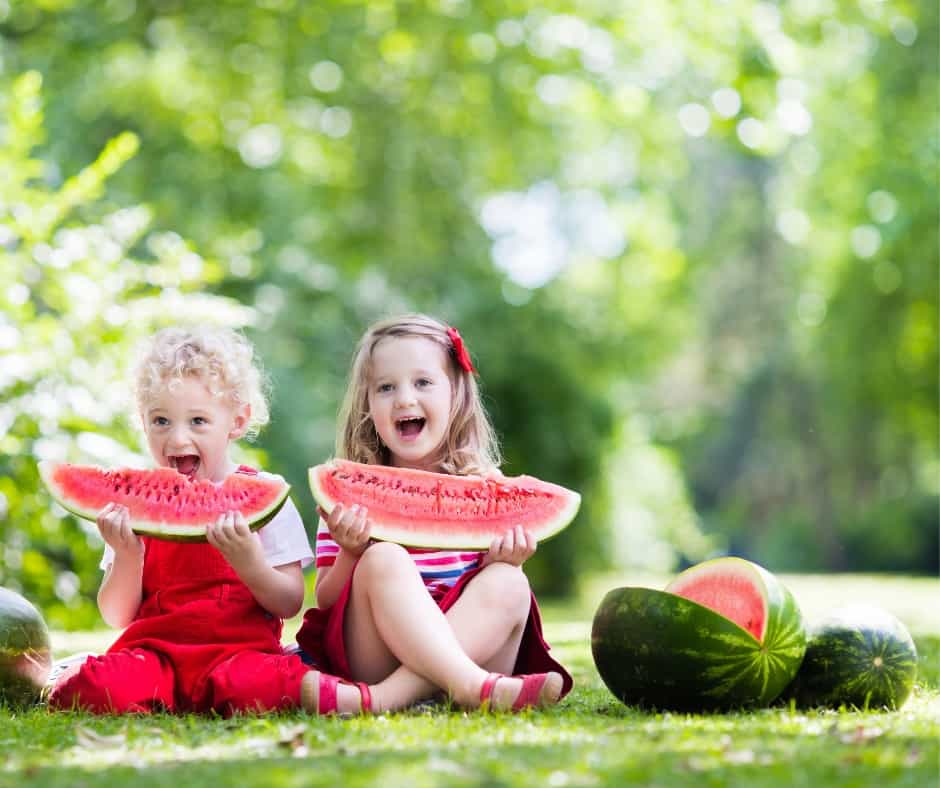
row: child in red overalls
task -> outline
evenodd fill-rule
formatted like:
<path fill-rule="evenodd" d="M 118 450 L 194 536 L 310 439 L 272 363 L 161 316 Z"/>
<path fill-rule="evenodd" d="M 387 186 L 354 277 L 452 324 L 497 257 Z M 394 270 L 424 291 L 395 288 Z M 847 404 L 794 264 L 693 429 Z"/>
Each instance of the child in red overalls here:
<path fill-rule="evenodd" d="M 109 503 L 96 521 L 106 545 L 102 566 L 106 573 L 98 595 L 99 608 L 109 625 L 127 628 L 103 656 L 93 656 L 62 674 L 49 694 L 51 708 L 80 708 L 99 713 L 168 711 L 233 713 L 240 710 L 261 711 L 302 707 L 320 713 L 336 711 L 337 678 L 310 670 L 298 656 L 286 654 L 281 646 L 282 619 L 297 614 L 305 596 L 302 567 L 314 559 L 303 525 L 294 505 L 289 499 L 277 516 L 258 532 L 251 532 L 241 512 L 227 512 L 207 530 L 208 544 L 175 543 L 135 535 L 129 527 L 127 508 Z M 237 468 L 228 456 L 229 444 L 269 420 L 260 374 L 251 347 L 239 333 L 224 329 L 202 328 L 190 330 L 168 329 L 156 334 L 138 368 L 136 383 L 137 404 L 154 461 L 192 477 L 220 482 L 232 473 L 259 473 L 244 466 Z M 369 709 L 369 687 L 359 686 L 360 708 Z"/>

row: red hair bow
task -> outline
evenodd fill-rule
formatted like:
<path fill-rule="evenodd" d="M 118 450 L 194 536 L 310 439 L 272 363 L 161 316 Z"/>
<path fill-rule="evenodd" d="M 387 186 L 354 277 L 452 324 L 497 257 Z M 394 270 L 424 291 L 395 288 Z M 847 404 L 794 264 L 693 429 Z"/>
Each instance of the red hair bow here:
<path fill-rule="evenodd" d="M 458 330 L 452 327 L 448 327 L 446 333 L 452 343 L 454 355 L 460 367 L 466 372 L 471 373 L 475 372 L 471 359 Z"/>

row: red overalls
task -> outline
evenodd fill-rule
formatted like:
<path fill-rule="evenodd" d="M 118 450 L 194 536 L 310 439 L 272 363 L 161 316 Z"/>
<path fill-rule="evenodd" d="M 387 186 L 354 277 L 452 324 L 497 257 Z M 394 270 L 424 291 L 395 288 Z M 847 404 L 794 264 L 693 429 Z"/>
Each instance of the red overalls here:
<path fill-rule="evenodd" d="M 298 656 L 283 654 L 280 641 L 282 622 L 264 610 L 218 550 L 207 544 L 182 544 L 143 537 L 145 544 L 141 605 L 135 619 L 102 657 L 90 657 L 73 676 L 63 679 L 50 695 L 49 706 L 59 708 L 77 707 L 99 713 L 146 712 L 163 710 L 231 713 L 242 710 L 258 711 L 295 708 L 300 706 L 300 682 L 309 669 Z"/>

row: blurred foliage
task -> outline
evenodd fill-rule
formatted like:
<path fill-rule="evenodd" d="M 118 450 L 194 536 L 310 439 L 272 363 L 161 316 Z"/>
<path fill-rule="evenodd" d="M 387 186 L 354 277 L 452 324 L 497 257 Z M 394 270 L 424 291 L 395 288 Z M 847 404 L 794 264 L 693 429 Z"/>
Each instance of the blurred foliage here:
<path fill-rule="evenodd" d="M 287 475 L 309 524 L 315 522 L 304 469 L 332 453 L 335 415 L 353 345 L 367 322 L 402 309 L 423 309 L 459 325 L 477 362 L 511 473 L 531 473 L 581 490 L 586 504 L 575 525 L 544 546 L 526 567 L 538 591 L 566 593 L 583 569 L 615 563 L 662 567 L 728 549 L 777 568 L 937 569 L 937 201 L 936 184 L 937 8 L 898 0 L 700 3 L 466 2 L 201 3 L 67 0 L 0 2 L 0 81 L 4 166 L 0 211 L 3 321 L 0 325 L 0 435 L 5 503 L 0 583 L 17 583 L 48 609 L 60 577 L 80 577 L 78 600 L 93 597 L 98 543 L 84 529 L 83 548 L 62 548 L 63 527 L 38 486 L 32 461 L 53 443 L 78 459 L 111 461 L 138 438 L 114 404 L 137 337 L 180 315 L 246 324 L 275 382 L 274 420 L 259 441 L 269 468 Z M 92 397 L 77 427 L 71 401 L 46 392 L 72 384 Z M 35 71 L 42 74 L 47 137 L 42 136 Z"/>
<path fill-rule="evenodd" d="M 4 134 L 0 144 L 0 176 L 4 185 L 0 216 L 0 263 L 5 287 L 0 292 L 3 320 L 0 324 L 0 527 L 0 580 L 41 603 L 51 625 L 89 626 L 99 619 L 93 600 L 101 576 L 97 567 L 103 545 L 93 524 L 70 517 L 49 499 L 38 478 L 37 459 L 93 460 L 106 465 L 145 463 L 145 456 L 133 450 L 141 441 L 131 425 L 128 372 L 135 343 L 160 326 L 182 320 L 194 312 L 210 313 L 215 320 L 239 326 L 249 319 L 252 311 L 223 296 L 198 294 L 199 287 L 218 278 L 217 267 L 199 257 L 177 234 L 148 231 L 152 213 L 143 205 L 110 210 L 99 201 L 107 179 L 138 151 L 139 140 L 133 133 L 124 133 L 107 142 L 94 162 L 53 189 L 43 182 L 44 163 L 30 154 L 43 139 L 39 73 L 27 72 L 12 82 L 0 105 L 4 120 Z"/>

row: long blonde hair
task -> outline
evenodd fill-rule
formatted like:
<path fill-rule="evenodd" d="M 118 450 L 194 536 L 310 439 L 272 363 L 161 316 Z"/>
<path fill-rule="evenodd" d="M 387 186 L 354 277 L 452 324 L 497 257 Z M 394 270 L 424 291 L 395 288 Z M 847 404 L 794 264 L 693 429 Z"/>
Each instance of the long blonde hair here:
<path fill-rule="evenodd" d="M 370 414 L 368 396 L 373 351 L 379 341 L 388 338 L 416 337 L 430 340 L 443 348 L 448 361 L 448 373 L 452 382 L 452 400 L 448 427 L 442 443 L 440 466 L 443 472 L 460 475 L 488 473 L 497 469 L 501 462 L 496 435 L 483 405 L 475 375 L 458 365 L 454 346 L 445 323 L 423 314 L 407 314 L 377 322 L 368 328 L 356 348 L 338 423 L 336 451 L 338 457 L 368 464 L 390 464 L 389 452 L 380 439 Z"/>

